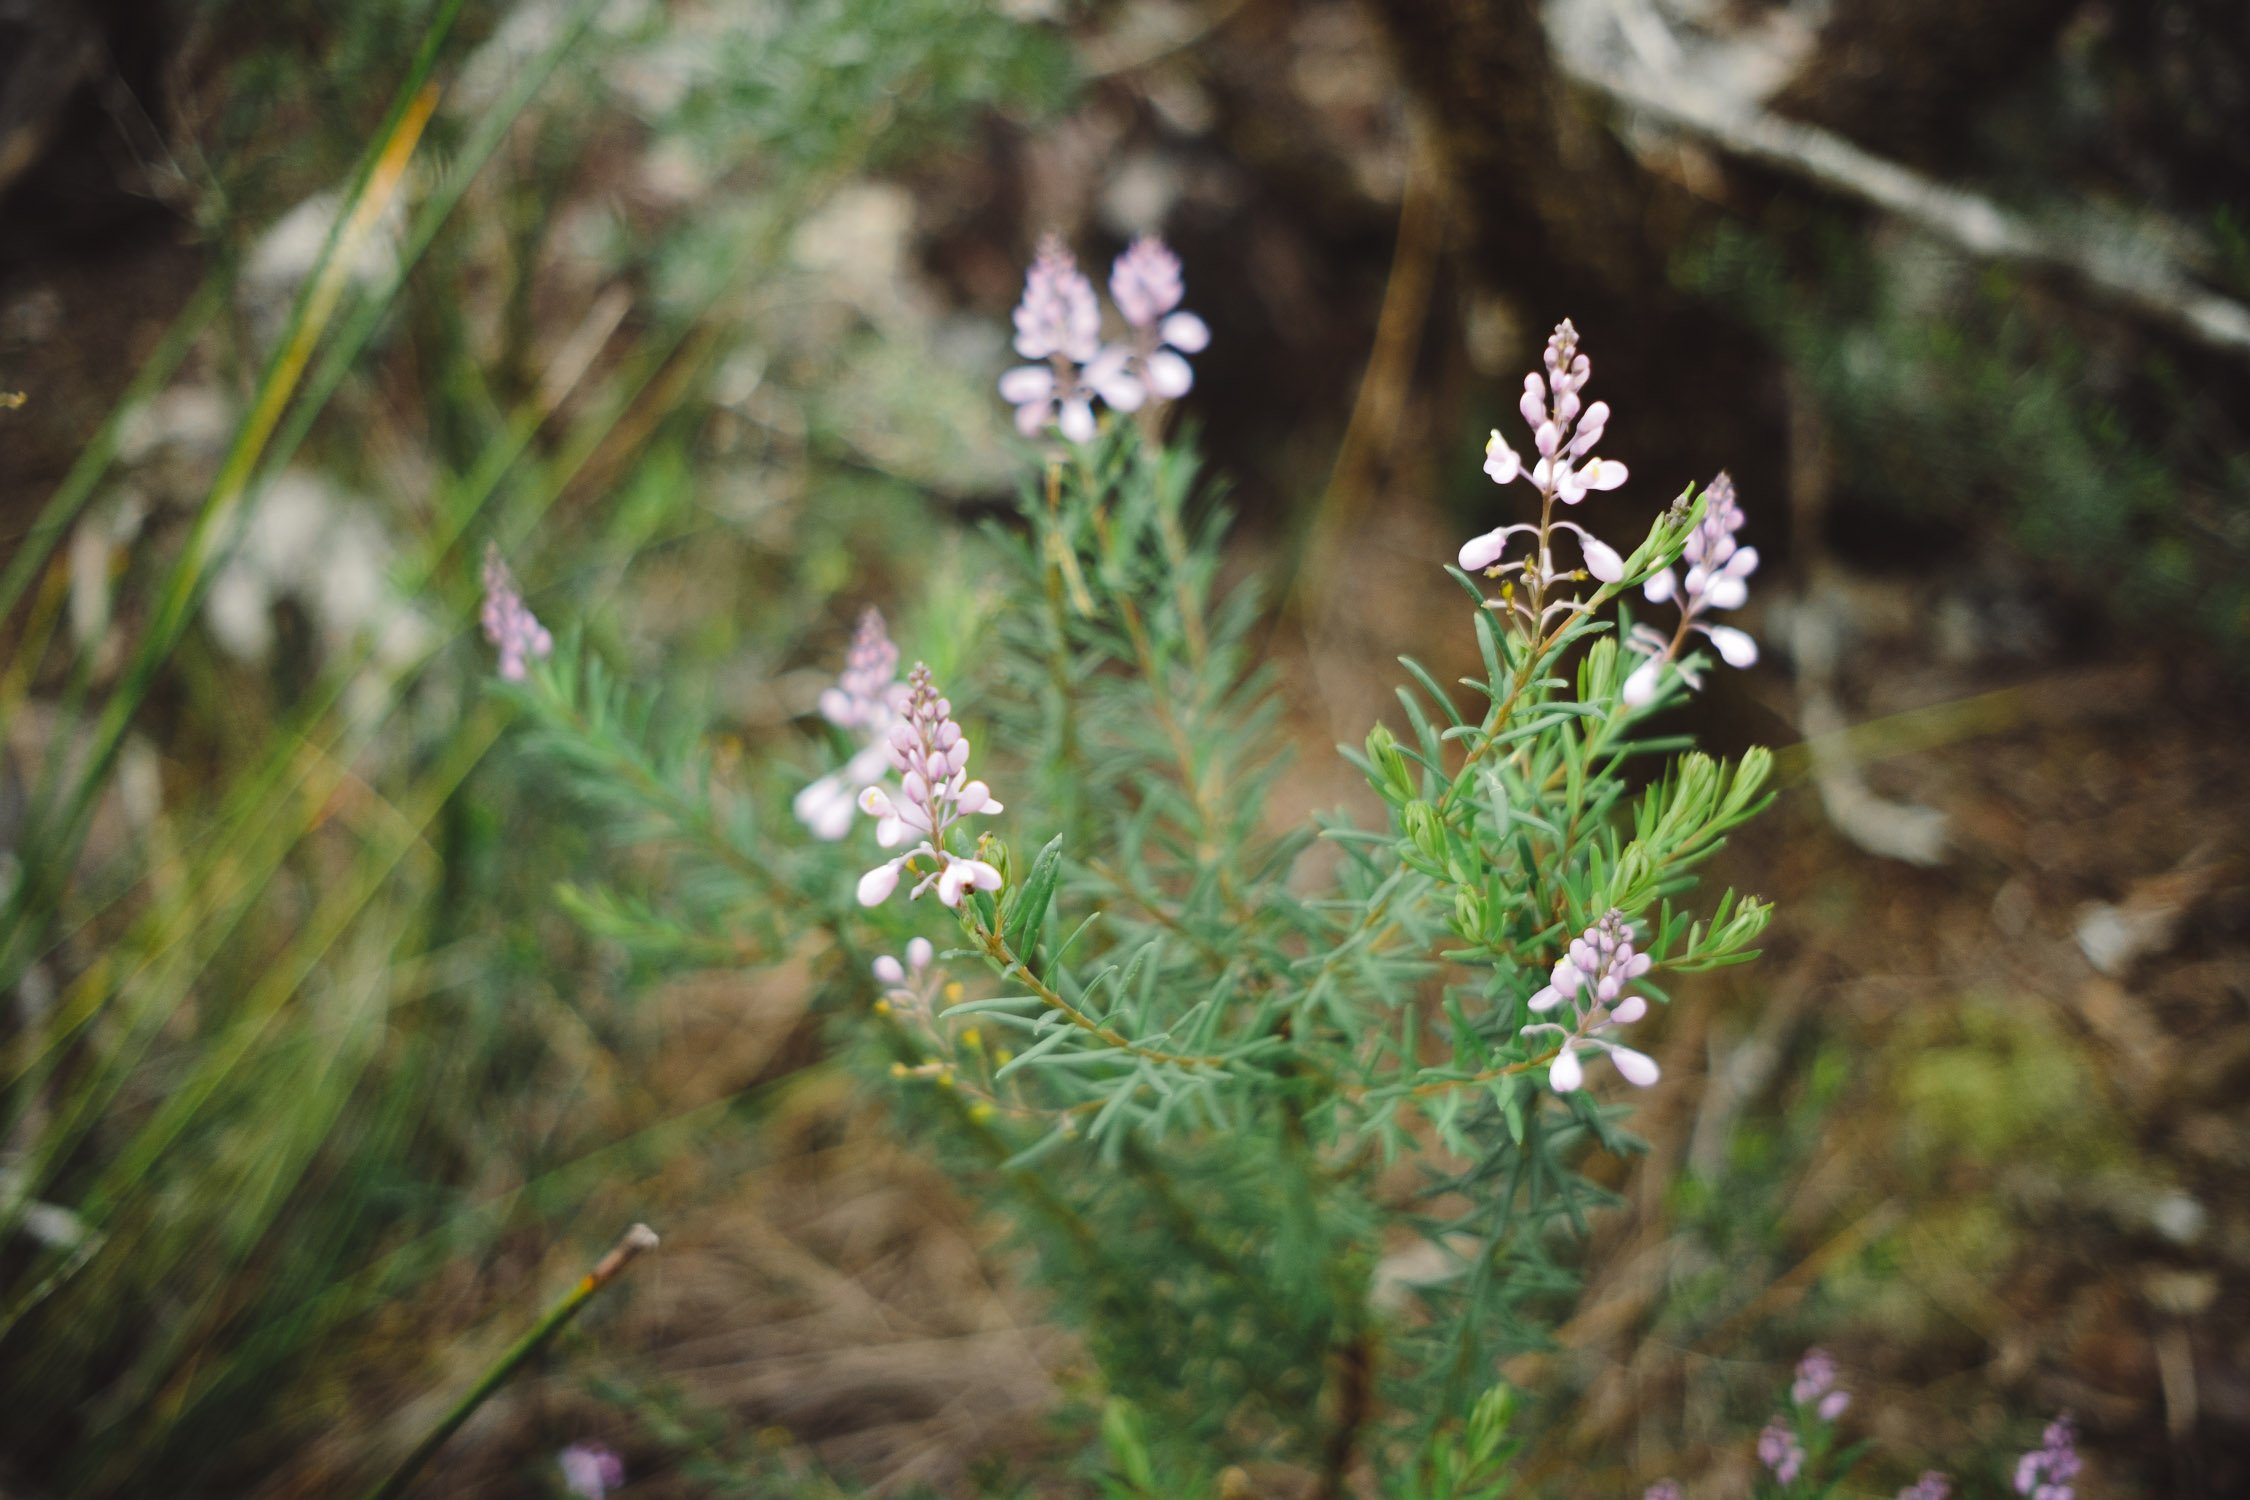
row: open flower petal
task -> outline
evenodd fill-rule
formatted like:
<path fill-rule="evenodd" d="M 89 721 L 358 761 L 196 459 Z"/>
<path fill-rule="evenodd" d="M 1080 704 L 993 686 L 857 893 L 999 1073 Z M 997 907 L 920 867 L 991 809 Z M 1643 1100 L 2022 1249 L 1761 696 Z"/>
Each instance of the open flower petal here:
<path fill-rule="evenodd" d="M 1550 1069 L 1549 1080 L 1551 1088 L 1558 1093 L 1568 1093 L 1578 1090 L 1583 1084 L 1583 1067 L 1570 1045 L 1566 1043 L 1555 1059 Z"/>
<path fill-rule="evenodd" d="M 1504 484 L 1512 481 L 1522 472 L 1521 458 L 1495 428 L 1491 433 L 1485 451 L 1484 472 L 1496 482 Z"/>

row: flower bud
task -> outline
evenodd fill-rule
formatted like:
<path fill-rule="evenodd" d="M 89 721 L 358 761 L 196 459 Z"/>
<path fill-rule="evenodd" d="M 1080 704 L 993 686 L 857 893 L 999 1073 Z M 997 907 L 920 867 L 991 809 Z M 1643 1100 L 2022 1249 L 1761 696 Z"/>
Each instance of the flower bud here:
<path fill-rule="evenodd" d="M 1366 741 L 1367 757 L 1379 777 L 1372 783 L 1378 792 L 1393 801 L 1402 801 L 1414 796 L 1415 786 L 1411 771 L 1394 735 L 1386 726 L 1378 723 L 1371 730 Z"/>
<path fill-rule="evenodd" d="M 1428 801 L 1418 798 L 1404 804 L 1400 811 L 1400 821 L 1408 843 L 1420 859 L 1416 862 L 1428 873 L 1443 876 L 1448 862 L 1448 841 L 1443 825 L 1434 808 Z"/>

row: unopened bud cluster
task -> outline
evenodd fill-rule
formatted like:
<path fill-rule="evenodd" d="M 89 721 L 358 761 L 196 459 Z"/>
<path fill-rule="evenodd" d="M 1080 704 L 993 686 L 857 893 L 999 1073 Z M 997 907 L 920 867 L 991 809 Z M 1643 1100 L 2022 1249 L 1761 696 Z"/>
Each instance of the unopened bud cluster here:
<path fill-rule="evenodd" d="M 1811 1348 L 1800 1358 L 1789 1391 L 1789 1409 L 1772 1417 L 1755 1439 L 1755 1456 L 1771 1477 L 1774 1488 L 1760 1493 L 1812 1496 L 1837 1493 L 1841 1474 L 1829 1472 L 1824 1462 L 1835 1444 L 1833 1425 L 1851 1405 L 1851 1394 L 1838 1387 L 1838 1365 L 1824 1350 Z M 2040 1445 L 2018 1458 L 2012 1477 L 2014 1493 L 2032 1500 L 2075 1500 L 2075 1482 L 2082 1468 L 2073 1421 L 2066 1413 L 2047 1425 Z M 1897 1491 L 1896 1500 L 1951 1500 L 1954 1481 L 1943 1471 L 1930 1470 Z M 1684 1500 L 1685 1490 L 1668 1478 L 1648 1487 L 1642 1500 Z"/>
<path fill-rule="evenodd" d="M 1549 1072 L 1550 1087 L 1562 1094 L 1582 1087 L 1584 1074 L 1581 1051 L 1604 1052 L 1626 1081 L 1645 1088 L 1659 1079 L 1656 1061 L 1603 1035 L 1606 1031 L 1641 1020 L 1648 1013 L 1648 1002 L 1625 987 L 1652 967 L 1651 957 L 1635 950 L 1630 927 L 1622 912 L 1612 910 L 1574 940 L 1565 956 L 1552 967 L 1549 984 L 1530 997 L 1529 1008 L 1542 1015 L 1567 1006 L 1574 1023 L 1539 1022 L 1523 1027 L 1524 1034 L 1556 1033 L 1561 1039 Z"/>
<path fill-rule="evenodd" d="M 884 987 L 878 1006 L 885 1012 L 903 1020 L 926 1023 L 933 1017 L 935 998 L 944 981 L 942 973 L 934 967 L 934 947 L 927 938 L 917 936 L 907 943 L 904 962 L 892 955 L 880 955 L 872 964 L 872 974 Z"/>
<path fill-rule="evenodd" d="M 553 638 L 529 610 L 496 544 L 489 542 L 482 570 L 484 595 L 480 617 L 483 635 L 497 648 L 499 673 L 505 680 L 520 681 L 526 676 L 528 659 L 546 659 L 553 651 Z"/>
<path fill-rule="evenodd" d="M 1643 587 L 1650 603 L 1676 602 L 1682 617 L 1671 636 L 1646 624 L 1634 625 L 1628 647 L 1647 658 L 1628 678 L 1621 693 L 1626 705 L 1638 707 L 1654 699 L 1665 667 L 1673 662 L 1689 632 L 1704 634 L 1727 664 L 1740 668 L 1756 664 L 1758 645 L 1745 631 L 1701 618 L 1710 610 L 1736 609 L 1748 600 L 1747 579 L 1759 564 L 1758 552 L 1736 540 L 1744 520 L 1730 476 L 1720 473 L 1705 490 L 1705 513 L 1683 543 L 1684 579 L 1667 568 L 1651 576 Z M 1699 689 L 1702 681 L 1689 662 L 1678 666 L 1684 682 Z"/>

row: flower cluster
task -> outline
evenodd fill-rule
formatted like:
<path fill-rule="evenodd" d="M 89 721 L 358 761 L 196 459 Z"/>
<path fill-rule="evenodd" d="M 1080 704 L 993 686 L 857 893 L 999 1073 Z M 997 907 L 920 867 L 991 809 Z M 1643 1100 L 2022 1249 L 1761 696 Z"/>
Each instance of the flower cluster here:
<path fill-rule="evenodd" d="M 926 665 L 917 664 L 907 681 L 908 694 L 899 720 L 890 727 L 885 748 L 890 765 L 900 774 L 901 792 L 896 801 L 881 787 L 871 786 L 860 792 L 859 807 L 878 820 L 878 843 L 889 849 L 918 833 L 921 839 L 912 849 L 866 872 L 857 886 L 858 901 L 864 906 L 880 905 L 896 890 L 902 871 L 915 870 L 922 876 L 909 893 L 912 900 L 934 886 L 943 905 L 957 907 L 966 890 L 997 890 L 1003 882 L 999 869 L 981 859 L 956 855 L 947 848 L 948 831 L 962 816 L 1003 811 L 983 781 L 970 779 L 965 769 L 971 745 L 952 718 L 950 701 L 939 695 Z M 924 855 L 931 864 L 925 872 L 914 862 Z"/>
<path fill-rule="evenodd" d="M 1000 394 L 1016 408 L 1016 427 L 1029 438 L 1054 425 L 1070 442 L 1088 442 L 1096 433 L 1093 404 L 1097 399 L 1121 412 L 1137 411 L 1152 393 L 1167 400 L 1185 393 L 1192 385 L 1192 371 L 1183 355 L 1200 352 L 1209 343 L 1209 328 L 1194 314 L 1177 310 L 1184 289 L 1177 257 L 1153 236 L 1137 239 L 1114 263 L 1110 283 L 1112 297 L 1134 336 L 1129 343 L 1103 343 L 1096 292 L 1061 239 L 1051 234 L 1042 239 L 1014 317 L 1016 353 L 1033 363 L 1009 369 L 999 380 Z"/>
<path fill-rule="evenodd" d="M 892 955 L 880 955 L 871 966 L 874 977 L 885 986 L 877 1008 L 902 1019 L 927 1021 L 931 1015 L 935 996 L 943 983 L 943 974 L 934 967 L 934 948 L 928 939 L 918 936 L 908 942 L 904 962 Z"/>
<path fill-rule="evenodd" d="M 1761 1432 L 1757 1441 L 1757 1456 L 1782 1486 L 1792 1484 L 1808 1460 L 1803 1435 L 1833 1422 L 1851 1405 L 1850 1393 L 1836 1387 L 1838 1367 L 1828 1352 L 1816 1347 L 1806 1350 L 1796 1367 L 1788 1395 L 1795 1413 L 1776 1415 Z M 1825 1439 L 1820 1450 L 1826 1452 Z"/>
<path fill-rule="evenodd" d="M 2035 1500 L 2073 1500 L 2075 1489 L 2074 1482 L 2083 1465 L 2075 1449 L 2075 1426 L 2071 1417 L 2066 1414 L 2057 1417 L 2044 1431 L 2041 1446 L 2023 1455 L 2018 1461 L 2014 1477 L 2015 1492 Z"/>
<path fill-rule="evenodd" d="M 1179 258 L 1159 238 L 1139 236 L 1113 264 L 1109 289 L 1118 311 L 1134 332 L 1133 367 L 1151 392 L 1163 399 L 1175 399 L 1191 389 L 1194 375 L 1184 355 L 1200 353 L 1210 342 L 1209 328 L 1195 313 L 1177 310 L 1185 292 Z"/>
<path fill-rule="evenodd" d="M 879 781 L 889 766 L 888 737 L 902 710 L 908 689 L 895 678 L 899 654 L 888 635 L 882 613 L 871 607 L 860 616 L 838 684 L 824 691 L 817 704 L 822 715 L 841 730 L 859 737 L 862 745 L 844 767 L 807 785 L 793 801 L 794 816 L 817 837 L 833 842 L 849 832 L 858 790 Z"/>
<path fill-rule="evenodd" d="M 1668 568 L 1648 578 L 1643 591 L 1651 603 L 1675 602 L 1682 613 L 1677 629 L 1669 636 L 1645 624 L 1634 625 L 1628 645 L 1648 658 L 1627 678 L 1622 697 L 1629 706 L 1640 707 L 1654 698 L 1665 665 L 1675 658 L 1690 631 L 1708 636 L 1723 660 L 1737 668 L 1752 666 L 1759 656 L 1755 640 L 1742 630 L 1699 618 L 1708 610 L 1739 608 L 1747 600 L 1747 578 L 1756 569 L 1759 560 L 1756 548 L 1738 545 L 1736 535 L 1745 521 L 1730 478 L 1721 472 L 1706 489 L 1704 515 L 1683 544 L 1683 559 L 1688 565 L 1683 579 Z M 1701 687 L 1700 677 L 1682 663 L 1681 674 L 1691 687 Z"/>
<path fill-rule="evenodd" d="M 1821 1422 L 1833 1422 L 1851 1403 L 1850 1393 L 1835 1387 L 1838 1372 L 1835 1360 L 1824 1350 L 1816 1347 L 1806 1351 L 1798 1364 L 1790 1390 L 1791 1402 L 1801 1408 L 1812 1407 Z"/>
<path fill-rule="evenodd" d="M 496 543 L 488 543 L 482 574 L 484 597 L 480 616 L 483 634 L 498 650 L 500 676 L 509 681 L 520 681 L 526 676 L 528 659 L 546 659 L 553 651 L 553 638 L 527 608 L 511 573 L 499 553 Z"/>
<path fill-rule="evenodd" d="M 1544 1021 L 1523 1027 L 1524 1033 L 1559 1032 L 1562 1040 L 1549 1072 L 1550 1087 L 1562 1094 L 1582 1087 L 1584 1074 L 1579 1052 L 1590 1047 L 1607 1053 L 1620 1075 L 1636 1086 L 1647 1087 L 1659 1079 L 1658 1064 L 1646 1055 L 1601 1036 L 1603 1031 L 1640 1020 L 1649 1010 L 1645 998 L 1626 992 L 1625 985 L 1649 971 L 1653 960 L 1634 949 L 1631 929 L 1622 912 L 1612 910 L 1572 941 L 1566 955 L 1553 966 L 1549 984 L 1530 998 L 1529 1009 L 1542 1015 L 1568 1002 L 1574 1008 L 1574 1026 Z"/>
<path fill-rule="evenodd" d="M 600 1444 L 572 1444 L 557 1454 L 566 1492 L 583 1500 L 604 1500 L 605 1495 L 625 1484 L 623 1460 L 612 1450 Z"/>
<path fill-rule="evenodd" d="M 1648 1487 L 1644 1494 L 1643 1500 L 1683 1500 L 1683 1491 L 1677 1482 L 1666 1478 Z"/>
<path fill-rule="evenodd" d="M 1757 1459 L 1772 1473 L 1779 1484 L 1786 1486 L 1792 1484 L 1801 1472 L 1806 1459 L 1806 1450 L 1788 1423 L 1777 1415 L 1761 1430 L 1756 1443 Z"/>
<path fill-rule="evenodd" d="M 1567 319 L 1557 326 L 1545 349 L 1545 374 L 1527 373 L 1518 410 L 1532 430 L 1536 459 L 1529 467 L 1495 428 L 1487 443 L 1484 471 L 1499 485 L 1524 477 L 1542 496 L 1541 522 L 1506 525 L 1469 540 L 1459 551 L 1458 562 L 1463 571 L 1496 577 L 1520 571 L 1542 579 L 1553 575 L 1549 546 L 1555 528 L 1575 532 L 1587 572 L 1603 582 L 1616 583 L 1624 578 L 1624 558 L 1577 523 L 1552 517 L 1553 503 L 1576 505 L 1591 492 L 1617 489 L 1629 476 L 1624 464 L 1590 455 L 1604 435 L 1611 410 L 1605 401 L 1583 406 L 1580 394 L 1590 377 L 1590 361 L 1578 348 L 1578 333 Z M 1520 533 L 1535 537 L 1536 555 L 1503 565 L 1509 539 Z"/>
<path fill-rule="evenodd" d="M 1916 1483 L 1903 1487 L 1896 1500 L 1948 1500 L 1951 1493 L 1951 1481 L 1947 1475 L 1935 1470 L 1925 1472 Z"/>

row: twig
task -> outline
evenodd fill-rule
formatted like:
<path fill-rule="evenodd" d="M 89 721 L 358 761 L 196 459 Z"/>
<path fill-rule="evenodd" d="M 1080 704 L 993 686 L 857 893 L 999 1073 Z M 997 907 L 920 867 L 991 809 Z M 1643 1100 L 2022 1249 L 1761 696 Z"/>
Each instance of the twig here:
<path fill-rule="evenodd" d="M 639 1254 L 658 1247 L 658 1236 L 647 1225 L 637 1223 L 630 1227 L 611 1250 L 515 1344 L 502 1355 L 386 1477 L 369 1491 L 366 1500 L 390 1500 L 404 1493 L 437 1450 L 535 1353 L 557 1334 L 591 1298 L 619 1275 Z"/>
<path fill-rule="evenodd" d="M 1027 963 L 1012 951 L 1003 936 L 972 914 L 966 925 L 972 938 L 992 962 L 998 965 L 1004 978 L 1011 975 L 1020 979 L 1036 998 L 1075 1026 L 1123 1052 L 1153 1062 L 1188 1067 L 1222 1068 L 1226 1060 L 1218 1056 L 1175 1053 L 1140 1045 L 1085 1013 L 1032 973 Z"/>
<path fill-rule="evenodd" d="M 1732 153 L 1882 209 L 1979 257 L 2047 267 L 2073 274 L 2098 291 L 2205 344 L 2236 355 L 2250 355 L 2250 308 L 2199 285 L 2153 247 L 2136 256 L 2087 237 L 2065 238 L 1975 192 L 1931 180 L 1897 163 L 1875 155 L 1828 130 L 1786 119 L 1696 83 L 1658 75 L 1644 65 L 1597 66 L 1597 59 L 1558 47 L 1555 56 L 1575 82 L 1647 116 Z"/>
<path fill-rule="evenodd" d="M 1401 200 L 1396 242 L 1374 338 L 1326 490 L 1316 508 L 1302 562 L 1282 609 L 1284 615 L 1300 614 L 1309 600 L 1349 596 L 1331 587 L 1347 532 L 1366 510 L 1377 474 L 1395 450 L 1430 304 L 1444 238 L 1442 175 L 1426 128 L 1411 129 L 1409 165 Z"/>

